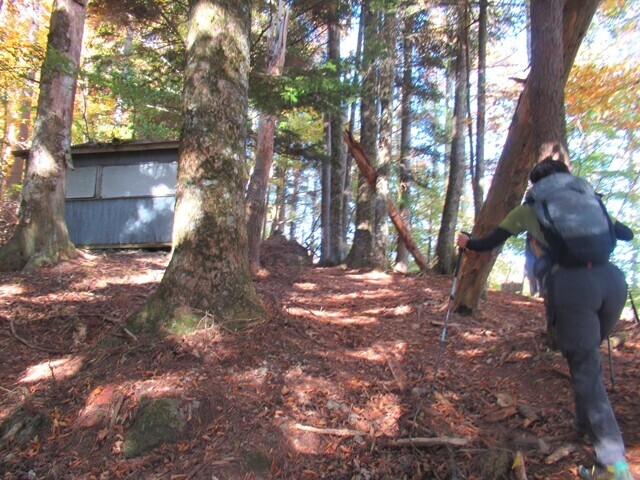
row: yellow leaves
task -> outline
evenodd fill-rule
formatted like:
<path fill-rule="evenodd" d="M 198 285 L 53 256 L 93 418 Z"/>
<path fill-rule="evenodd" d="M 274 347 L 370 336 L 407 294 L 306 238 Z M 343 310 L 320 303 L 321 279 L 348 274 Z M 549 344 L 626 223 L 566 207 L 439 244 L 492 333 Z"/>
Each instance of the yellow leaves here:
<path fill-rule="evenodd" d="M 620 10 L 623 6 L 625 2 L 625 0 L 604 0 L 601 5 L 601 8 L 605 14 L 608 14 L 612 12 L 616 12 Z"/>
<path fill-rule="evenodd" d="M 565 95 L 568 116 L 581 128 L 592 126 L 594 122 L 602 123 L 604 127 L 620 130 L 633 130 L 638 128 L 637 108 L 640 101 L 640 66 L 623 64 L 598 65 L 592 63 L 574 66 L 571 76 L 566 86 Z"/>

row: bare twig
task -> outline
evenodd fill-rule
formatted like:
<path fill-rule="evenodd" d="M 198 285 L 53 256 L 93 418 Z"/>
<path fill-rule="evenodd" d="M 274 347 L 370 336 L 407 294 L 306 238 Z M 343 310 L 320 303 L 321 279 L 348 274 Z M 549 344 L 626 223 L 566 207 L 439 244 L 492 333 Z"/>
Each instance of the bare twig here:
<path fill-rule="evenodd" d="M 400 447 L 407 446 L 421 447 L 442 446 L 465 446 L 468 444 L 468 440 L 464 438 L 450 437 L 417 437 L 415 438 L 404 438 L 392 440 L 385 442 L 384 446 L 396 446 Z"/>
<path fill-rule="evenodd" d="M 344 429 L 324 428 L 320 428 L 298 424 L 293 425 L 297 429 L 314 433 L 326 435 L 331 435 L 347 437 L 348 436 L 367 436 L 369 433 L 361 430 Z"/>
<path fill-rule="evenodd" d="M 129 336 L 135 341 L 137 342 L 138 340 L 138 338 L 130 331 L 125 327 L 122 327 L 124 332 Z"/>
<path fill-rule="evenodd" d="M 15 339 L 32 349 L 54 354 L 67 354 L 70 352 L 41 346 L 35 345 L 29 342 L 18 334 L 15 327 L 14 320 L 10 318 L 10 326 L 11 332 Z"/>

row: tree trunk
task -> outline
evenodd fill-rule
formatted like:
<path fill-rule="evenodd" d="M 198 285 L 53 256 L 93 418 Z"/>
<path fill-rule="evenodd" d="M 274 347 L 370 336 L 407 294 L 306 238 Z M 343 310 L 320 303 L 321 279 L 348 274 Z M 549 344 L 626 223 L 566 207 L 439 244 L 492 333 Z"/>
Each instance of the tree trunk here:
<path fill-rule="evenodd" d="M 479 7 L 478 34 L 478 65 L 477 88 L 477 122 L 476 145 L 476 155 L 474 169 L 472 172 L 472 185 L 474 201 L 474 216 L 477 220 L 484 198 L 484 190 L 483 186 L 485 157 L 484 152 L 485 147 L 486 111 L 486 61 L 488 0 L 479 0 Z"/>
<path fill-rule="evenodd" d="M 410 186 L 410 165 L 411 143 L 412 110 L 411 105 L 413 82 L 413 72 L 412 68 L 413 54 L 413 42 L 412 38 L 415 20 L 413 15 L 405 19 L 403 38 L 403 74 L 402 87 L 401 110 L 400 155 L 399 161 L 400 165 L 399 184 L 398 190 L 399 196 L 399 213 L 408 231 L 411 231 L 410 205 L 411 201 Z M 397 250 L 395 262 L 395 271 L 404 273 L 408 271 L 409 252 L 404 241 L 399 237 L 397 245 Z"/>
<path fill-rule="evenodd" d="M 345 165 L 345 175 L 343 209 L 343 224 L 342 228 L 343 234 L 343 245 L 346 251 L 348 227 L 351 219 L 350 216 L 349 207 L 352 196 L 351 177 L 353 158 L 347 148 L 347 153 Z M 363 40 L 364 34 L 364 15 L 360 15 L 358 29 L 357 42 L 355 56 L 355 64 L 353 73 L 352 86 L 355 90 L 359 82 Z M 349 121 L 349 132 L 354 132 L 356 117 L 356 102 L 355 100 L 350 104 Z"/>
<path fill-rule="evenodd" d="M 21 201 L 19 223 L 15 234 L 0 251 L 0 270 L 13 270 L 37 268 L 41 266 L 54 264 L 65 258 L 77 257 L 77 253 L 69 238 L 65 218 L 66 169 L 71 165 L 70 142 L 74 99 L 86 12 L 86 3 L 76 0 L 55 0 L 53 5 L 46 53 L 41 72 L 38 108 Z"/>
<path fill-rule="evenodd" d="M 274 177 L 276 189 L 274 209 L 274 213 L 270 230 L 270 234 L 274 234 L 276 232 L 284 233 L 286 218 L 286 196 L 287 168 L 277 165 L 276 164 Z"/>
<path fill-rule="evenodd" d="M 342 116 L 342 105 L 340 101 L 333 109 L 330 117 L 331 127 L 330 131 L 331 139 L 331 151 L 330 156 L 331 160 L 330 213 L 329 254 L 327 260 L 328 265 L 337 265 L 343 261 L 345 249 L 344 242 L 344 198 L 346 158 L 344 144 L 342 140 L 343 123 Z M 338 1 L 334 0 L 331 5 L 328 21 L 328 60 L 337 67 L 333 76 L 338 80 L 341 74 L 340 57 L 340 29 L 338 11 Z"/>
<path fill-rule="evenodd" d="M 330 265 L 331 241 L 331 158 L 332 144 L 331 125 L 330 116 L 325 116 L 325 137 L 327 148 L 327 154 L 323 157 L 321 165 L 321 206 L 320 221 L 321 226 L 320 265 Z"/>
<path fill-rule="evenodd" d="M 292 187 L 292 191 L 290 199 L 290 208 L 289 237 L 291 240 L 295 240 L 297 235 L 298 211 L 299 193 L 301 174 L 301 169 L 294 167 L 293 176 Z"/>
<path fill-rule="evenodd" d="M 505 144 L 498 163 L 492 183 L 472 233 L 478 238 L 491 232 L 507 214 L 521 202 L 527 183 L 527 176 L 536 159 L 533 147 L 531 123 L 531 91 L 529 79 L 521 93 Z M 457 294 L 454 303 L 454 310 L 471 314 L 477 307 L 480 296 L 498 252 L 494 251 L 481 253 L 468 252 L 465 256 L 458 278 Z M 566 0 L 563 15 L 563 86 L 566 82 L 577 52 L 599 4 L 599 0 Z"/>
<path fill-rule="evenodd" d="M 531 118 L 540 120 L 532 122 L 532 137 L 534 154 L 539 162 L 549 156 L 568 163 L 569 159 L 566 137 L 566 128 L 564 106 L 563 58 L 562 53 L 562 26 L 563 0 L 536 0 L 531 3 L 531 24 L 532 54 L 531 69 L 529 77 L 531 89 Z"/>
<path fill-rule="evenodd" d="M 23 87 L 20 92 L 20 116 L 18 128 L 17 142 L 20 148 L 24 148 L 27 144 L 29 140 L 32 120 L 32 108 L 34 97 L 34 90 L 33 86 L 37 84 L 36 71 L 31 69 L 26 73 L 26 80 Z M 23 156 L 16 156 L 11 163 L 9 174 L 4 180 L 4 185 L 6 198 L 16 201 L 19 197 L 19 189 L 15 187 L 22 187 L 25 167 L 25 161 Z M 35 1 L 33 5 L 34 11 L 30 19 L 29 30 L 26 36 L 26 41 L 30 44 L 37 42 L 37 33 L 39 29 L 40 9 L 43 7 L 38 5 Z M 7 154 L 11 155 L 10 150 Z"/>
<path fill-rule="evenodd" d="M 378 131 L 377 100 L 378 71 L 376 67 L 378 21 L 377 16 L 371 9 L 370 0 L 364 0 L 362 4 L 362 14 L 364 16 L 363 57 L 363 72 L 361 105 L 360 109 L 361 121 L 360 143 L 368 160 L 375 166 L 378 158 L 377 144 Z M 355 230 L 352 246 L 345 263 L 350 268 L 373 268 L 372 250 L 373 246 L 374 196 L 365 179 L 360 175 L 358 179 L 358 187 L 356 207 Z"/>
<path fill-rule="evenodd" d="M 205 315 L 215 323 L 237 330 L 262 317 L 264 309 L 255 291 L 248 264 L 246 219 L 243 189 L 246 179 L 245 152 L 248 97 L 249 41 L 251 0 L 190 0 L 184 92 L 183 93 L 183 126 L 181 134 L 173 240 L 173 255 L 157 291 L 143 308 L 128 320 L 128 325 L 135 331 L 157 331 L 186 332 L 197 329 Z"/>
<path fill-rule="evenodd" d="M 273 159 L 276 118 L 273 114 L 261 113 L 258 125 L 255 166 L 247 190 L 247 223 L 249 262 L 251 272 L 255 274 L 260 268 L 259 248 L 262 235 L 262 226 L 265 220 L 266 196 L 268 181 Z M 285 57 L 289 8 L 284 6 L 283 0 L 279 1 L 277 19 L 271 27 L 271 32 L 268 44 L 267 59 L 267 75 L 277 77 L 281 75 Z"/>
<path fill-rule="evenodd" d="M 378 172 L 375 193 L 373 237 L 373 267 L 383 271 L 389 269 L 389 260 L 387 252 L 387 240 L 389 233 L 387 218 L 387 203 L 389 199 L 389 174 L 391 165 L 393 121 L 393 101 L 396 55 L 397 21 L 395 11 L 389 9 L 384 12 L 384 18 L 382 26 L 381 42 L 384 46 L 383 51 L 380 56 L 380 87 L 379 91 L 380 111 L 380 126 L 378 162 L 376 166 Z"/>
<path fill-rule="evenodd" d="M 453 272 L 455 258 L 454 239 L 459 207 L 464 181 L 466 160 L 465 159 L 465 127 L 467 119 L 467 80 L 466 39 L 468 32 L 468 10 L 466 5 L 460 5 L 458 9 L 457 53 L 455 75 L 454 122 L 452 136 L 449 169 L 449 178 L 446 192 L 442 218 L 436 249 L 436 264 L 434 268 L 437 272 L 449 274 Z"/>

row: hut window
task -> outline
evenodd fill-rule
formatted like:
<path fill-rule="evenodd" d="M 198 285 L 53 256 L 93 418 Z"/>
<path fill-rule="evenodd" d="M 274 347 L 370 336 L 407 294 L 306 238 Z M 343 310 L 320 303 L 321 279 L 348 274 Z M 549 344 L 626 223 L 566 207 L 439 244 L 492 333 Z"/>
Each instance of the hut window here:
<path fill-rule="evenodd" d="M 103 198 L 116 198 L 138 196 L 149 196 L 154 197 L 174 195 L 177 175 L 177 163 L 149 163 L 120 166 L 103 166 L 101 196 Z"/>
<path fill-rule="evenodd" d="M 66 177 L 66 198 L 91 198 L 95 197 L 97 167 L 83 167 L 72 170 L 67 170 Z"/>

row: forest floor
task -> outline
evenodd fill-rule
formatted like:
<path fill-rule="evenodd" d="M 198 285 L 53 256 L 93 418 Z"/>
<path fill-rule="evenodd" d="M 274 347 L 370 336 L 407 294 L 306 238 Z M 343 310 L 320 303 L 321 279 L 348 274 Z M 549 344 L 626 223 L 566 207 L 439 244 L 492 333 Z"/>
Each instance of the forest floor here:
<path fill-rule="evenodd" d="M 490 290 L 476 318 L 450 314 L 444 349 L 439 346 L 452 278 L 430 274 L 412 276 L 332 268 L 276 267 L 261 272 L 254 282 L 268 310 L 267 318 L 245 331 L 233 333 L 203 315 L 203 329 L 189 336 L 133 337 L 123 330 L 123 321 L 144 303 L 157 286 L 169 259 L 165 252 L 126 251 L 97 253 L 34 273 L 0 273 L 0 424 L 16 417 L 22 419 L 0 435 L 0 472 L 4 479 L 334 479 L 483 479 L 516 478 L 512 465 L 516 452 L 521 452 L 528 479 L 574 479 L 577 463 L 590 463 L 591 449 L 572 431 L 572 392 L 562 356 L 546 347 L 542 300 Z M 610 396 L 626 441 L 632 471 L 640 479 L 639 329 L 631 317 L 619 323 L 620 344 L 613 349 L 616 385 Z M 198 407 L 181 434 L 141 456 L 126 459 L 121 447 L 146 397 L 170 396 Z M 610 385 L 607 353 L 603 346 L 606 383 Z M 437 381 L 433 381 L 438 354 L 440 359 Z"/>

